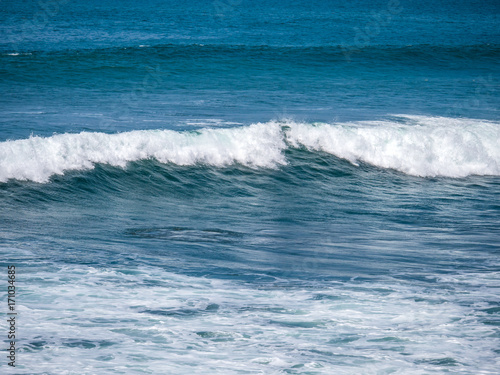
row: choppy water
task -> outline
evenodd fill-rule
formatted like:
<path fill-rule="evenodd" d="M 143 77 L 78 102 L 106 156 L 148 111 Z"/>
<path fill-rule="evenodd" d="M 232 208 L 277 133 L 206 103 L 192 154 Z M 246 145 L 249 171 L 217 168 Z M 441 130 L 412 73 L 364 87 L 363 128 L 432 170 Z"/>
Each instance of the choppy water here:
<path fill-rule="evenodd" d="M 0 247 L 2 268 L 15 263 L 17 270 L 18 352 L 15 370 L 0 360 L 2 372 L 16 374 L 445 374 L 497 374 L 500 346 L 500 147 L 499 84 L 500 30 L 498 2 L 321 1 L 303 2 L 243 1 L 123 2 L 107 1 L 0 4 Z"/>

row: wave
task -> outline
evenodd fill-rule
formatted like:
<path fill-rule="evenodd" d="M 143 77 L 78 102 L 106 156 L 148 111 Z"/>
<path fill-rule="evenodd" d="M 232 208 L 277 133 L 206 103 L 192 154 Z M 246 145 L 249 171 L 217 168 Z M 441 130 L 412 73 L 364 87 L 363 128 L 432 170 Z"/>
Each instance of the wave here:
<path fill-rule="evenodd" d="M 28 139 L 0 143 L 0 182 L 9 179 L 30 180 L 38 182 L 47 182 L 52 174 L 62 174 L 66 171 L 92 169 L 96 163 L 103 163 L 115 166 L 125 167 L 128 162 L 149 159 L 155 159 L 163 163 L 171 163 L 179 165 L 188 165 L 203 164 L 221 167 L 236 163 L 252 167 L 266 167 L 270 168 L 286 163 L 282 150 L 286 147 L 281 129 L 277 124 L 255 124 L 251 126 L 228 129 L 207 129 L 189 132 L 178 132 L 170 130 L 149 130 L 135 131 L 113 134 L 83 132 L 78 134 L 63 134 L 45 138 L 35 136 Z"/>
<path fill-rule="evenodd" d="M 303 124 L 294 124 L 287 133 L 287 138 L 292 146 L 304 146 L 311 150 L 320 150 L 348 160 L 355 165 L 359 160 L 378 167 L 394 169 L 410 175 L 425 177 L 443 176 L 450 177 L 464 177 L 470 175 L 500 175 L 500 123 L 481 120 L 458 119 L 439 117 L 403 116 L 404 123 L 396 121 L 381 121 L 331 125 L 321 124 L 314 126 Z"/>
<path fill-rule="evenodd" d="M 34 50 L 19 52 L 3 51 L 1 55 L 6 56 L 13 56 L 38 54 L 49 55 L 75 55 L 82 56 L 95 54 L 110 55 L 122 53 L 146 53 L 151 56 L 165 54 L 169 55 L 186 53 L 189 57 L 198 53 L 219 55 L 228 53 L 247 52 L 261 53 L 265 52 L 282 54 L 288 52 L 303 55 L 316 55 L 320 56 L 331 55 L 342 55 L 355 49 L 357 53 L 365 52 L 372 55 L 380 52 L 386 55 L 392 53 L 399 55 L 407 55 L 412 58 L 422 55 L 426 57 L 435 56 L 466 57 L 473 58 L 496 57 L 500 54 L 500 43 L 483 43 L 454 45 L 450 44 L 412 44 L 408 45 L 394 44 L 357 45 L 353 40 L 351 44 L 347 43 L 325 45 L 279 44 L 251 44 L 243 43 L 239 44 L 223 43 L 172 43 L 130 44 L 113 46 L 76 47 L 50 51 L 40 50 Z"/>
<path fill-rule="evenodd" d="M 198 131 L 180 132 L 169 130 L 139 130 L 114 134 L 84 132 L 77 134 L 59 134 L 48 137 L 32 136 L 28 139 L 0 142 L 0 182 L 6 182 L 11 179 L 26 180 L 43 183 L 48 182 L 53 175 L 61 175 L 68 171 L 89 170 L 99 163 L 126 168 L 128 162 L 150 159 L 182 166 L 199 165 L 222 167 L 237 164 L 253 168 L 277 168 L 287 164 L 286 150 L 292 148 L 304 148 L 312 152 L 325 152 L 346 160 L 355 165 L 361 162 L 382 168 L 392 169 L 411 175 L 425 177 L 443 176 L 448 177 L 463 177 L 471 175 L 500 175 L 500 123 L 481 120 L 418 116 L 397 116 L 388 120 L 339 123 L 304 123 L 292 121 L 273 121 L 232 128 L 220 129 L 205 128 Z"/>

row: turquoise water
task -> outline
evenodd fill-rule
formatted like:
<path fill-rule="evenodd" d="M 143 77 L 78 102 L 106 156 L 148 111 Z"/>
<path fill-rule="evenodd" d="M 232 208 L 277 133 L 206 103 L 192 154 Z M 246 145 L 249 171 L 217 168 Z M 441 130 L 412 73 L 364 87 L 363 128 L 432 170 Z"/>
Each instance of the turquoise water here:
<path fill-rule="evenodd" d="M 500 124 L 499 107 L 500 7 L 496 1 L 329 1 L 289 2 L 229 0 L 168 2 L 100 1 L 75 2 L 63 0 L 51 2 L 0 3 L 0 246 L 2 267 L 16 264 L 18 328 L 16 369 L 0 361 L 4 373 L 24 374 L 496 374 L 498 370 L 500 307 Z"/>

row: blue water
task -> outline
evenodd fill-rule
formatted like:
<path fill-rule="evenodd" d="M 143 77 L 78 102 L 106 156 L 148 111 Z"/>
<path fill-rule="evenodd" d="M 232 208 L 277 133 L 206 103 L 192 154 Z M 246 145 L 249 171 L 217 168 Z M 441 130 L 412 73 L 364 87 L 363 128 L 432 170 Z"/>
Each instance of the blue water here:
<path fill-rule="evenodd" d="M 500 363 L 500 3 L 496 1 L 273 1 L 269 0 L 171 1 L 42 1 L 0 2 L 0 245 L 2 270 L 14 263 L 17 271 L 17 368 L 9 367 L 5 355 L 0 362 L 3 374 L 497 374 Z M 2 298 L 3 332 L 7 332 L 5 292 Z M 8 349 L 6 333 L 1 344 Z"/>

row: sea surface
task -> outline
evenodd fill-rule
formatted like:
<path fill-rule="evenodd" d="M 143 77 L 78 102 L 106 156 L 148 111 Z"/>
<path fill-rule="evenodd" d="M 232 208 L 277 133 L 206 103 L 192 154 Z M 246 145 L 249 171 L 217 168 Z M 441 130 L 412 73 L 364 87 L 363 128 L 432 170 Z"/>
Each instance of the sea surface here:
<path fill-rule="evenodd" d="M 77 0 L 0 1 L 0 186 L 1 344 L 0 371 L 5 374 L 187 374 L 499 374 L 500 353 L 500 3 L 496 0 L 342 0 L 334 1 L 220 0 L 146 1 Z M 7 285 L 9 264 L 16 266 L 16 367 L 8 366 Z"/>

